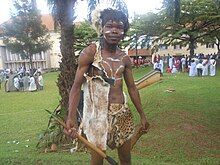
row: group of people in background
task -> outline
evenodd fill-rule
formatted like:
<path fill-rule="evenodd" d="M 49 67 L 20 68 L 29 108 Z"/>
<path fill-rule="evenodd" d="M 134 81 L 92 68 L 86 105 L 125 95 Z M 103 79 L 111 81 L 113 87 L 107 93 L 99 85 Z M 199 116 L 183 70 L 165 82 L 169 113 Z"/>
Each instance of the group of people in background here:
<path fill-rule="evenodd" d="M 191 62 L 189 66 L 189 76 L 191 77 L 198 76 L 198 77 L 202 76 L 206 76 L 210 75 L 211 76 L 215 76 L 216 74 L 216 63 L 217 63 L 215 58 L 213 57 L 209 58 L 211 59 L 207 58 L 201 59 L 196 58 L 191 60 Z"/>
<path fill-rule="evenodd" d="M 43 90 L 44 84 L 44 82 L 41 70 L 40 68 L 36 69 L 34 69 L 32 73 L 31 73 L 20 68 L 21 69 L 17 70 L 14 74 L 12 71 L 9 71 L 1 72 L 1 82 L 5 81 L 5 90 L 6 92 L 15 91 L 29 91 L 31 92 L 39 90 Z"/>
<path fill-rule="evenodd" d="M 188 72 L 188 73 L 190 77 L 199 76 L 215 76 L 216 74 L 216 65 L 217 61 L 215 61 L 219 58 L 216 54 L 206 55 L 202 54 L 194 55 L 194 56 L 190 58 L 189 56 L 178 56 L 174 57 L 174 56 L 168 54 L 168 56 L 161 57 L 160 55 L 156 55 L 152 58 L 153 68 L 153 69 L 161 71 L 162 74 L 164 71 L 164 62 L 166 67 L 166 72 L 174 74 L 180 72 Z"/>

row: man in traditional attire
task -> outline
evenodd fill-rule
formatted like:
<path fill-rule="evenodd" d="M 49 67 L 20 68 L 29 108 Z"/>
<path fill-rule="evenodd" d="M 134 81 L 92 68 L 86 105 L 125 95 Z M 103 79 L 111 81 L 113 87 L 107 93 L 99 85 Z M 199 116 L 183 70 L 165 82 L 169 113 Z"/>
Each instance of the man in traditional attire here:
<path fill-rule="evenodd" d="M 127 16 L 121 11 L 108 8 L 97 14 L 97 20 L 94 24 L 100 32 L 100 44 L 92 44 L 85 48 L 80 54 L 78 67 L 73 85 L 70 92 L 69 103 L 69 111 L 66 123 L 67 127 L 65 132 L 72 137 L 76 137 L 77 127 L 77 108 L 80 98 L 81 87 L 83 84 L 84 98 L 83 117 L 82 121 L 83 131 L 89 141 L 105 152 L 107 145 L 112 149 L 117 148 L 120 161 L 121 164 L 131 164 L 131 137 L 134 131 L 134 125 L 131 112 L 127 104 L 126 97 L 123 91 L 123 77 L 127 86 L 129 95 L 137 110 L 140 116 L 140 119 L 144 132 L 149 125 L 146 119 L 141 103 L 139 94 L 133 79 L 132 70 L 132 64 L 129 56 L 117 46 L 129 28 Z M 91 151 L 91 165 L 98 165 L 103 164 L 103 158 L 95 152 Z"/>

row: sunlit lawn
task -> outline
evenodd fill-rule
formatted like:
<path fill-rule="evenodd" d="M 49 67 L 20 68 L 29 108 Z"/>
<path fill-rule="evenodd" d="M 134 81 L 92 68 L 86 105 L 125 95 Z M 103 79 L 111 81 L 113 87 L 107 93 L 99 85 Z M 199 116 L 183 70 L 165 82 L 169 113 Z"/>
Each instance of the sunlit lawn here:
<path fill-rule="evenodd" d="M 191 78 L 185 73 L 174 75 L 165 74 L 162 81 L 140 91 L 143 107 L 151 125 L 149 133 L 143 136 L 138 142 L 132 152 L 132 160 L 134 165 L 147 164 L 205 164 L 216 165 L 220 164 L 220 72 L 220 68 L 215 77 Z M 47 153 L 41 152 L 35 148 L 38 141 L 38 134 L 47 127 L 49 117 L 45 109 L 53 110 L 58 104 L 60 99 L 56 84 L 58 72 L 44 74 L 45 84 L 45 90 L 37 92 L 13 92 L 5 93 L 2 87 L 0 91 L 0 119 L 1 123 L 0 132 L 0 164 L 59 164 L 80 164 L 89 164 L 89 155 L 85 153 L 78 153 L 70 154 L 69 152 Z M 134 68 L 134 74 L 136 79 L 150 71 L 150 68 Z M 130 101 L 129 104 L 133 112 L 136 124 L 138 122 L 138 115 Z M 116 152 L 108 150 L 109 155 L 118 160 Z M 175 91 L 170 93 L 165 90 L 172 87 Z"/>

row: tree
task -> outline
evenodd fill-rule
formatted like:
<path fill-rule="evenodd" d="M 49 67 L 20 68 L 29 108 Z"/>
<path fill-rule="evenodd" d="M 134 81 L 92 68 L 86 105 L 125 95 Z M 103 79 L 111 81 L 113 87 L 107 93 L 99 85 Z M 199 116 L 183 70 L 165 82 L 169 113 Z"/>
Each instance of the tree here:
<path fill-rule="evenodd" d="M 180 12 L 181 1 L 179 0 L 163 0 L 163 7 L 165 8 L 166 14 L 168 17 L 173 18 L 171 19 L 175 22 L 179 22 L 180 18 L 180 14 L 181 10 Z"/>
<path fill-rule="evenodd" d="M 30 1 L 26 0 L 18 0 L 14 2 L 14 6 L 16 10 L 16 12 L 10 17 L 12 17 L 10 21 L 9 21 L 3 25 L 3 38 L 4 42 L 9 50 L 13 53 L 17 54 L 23 59 L 29 59 L 30 61 L 30 66 L 32 72 L 33 70 L 33 54 L 44 52 L 48 50 L 52 44 L 48 41 L 50 37 L 45 25 L 42 25 L 41 17 L 38 10 L 36 8 L 36 3 L 30 3 Z"/>
<path fill-rule="evenodd" d="M 128 17 L 128 11 L 126 3 L 125 4 L 124 0 L 87 0 L 88 4 L 88 20 L 91 21 L 91 15 L 92 13 L 99 4 L 100 4 L 107 7 L 113 7 L 117 9 L 123 11 Z"/>
<path fill-rule="evenodd" d="M 174 22 L 172 18 L 167 17 L 165 9 L 161 11 L 157 14 L 160 21 L 160 24 L 153 26 L 150 30 L 159 28 L 160 35 L 154 42 L 160 41 L 164 44 L 170 45 L 174 45 L 178 44 L 184 46 L 189 45 L 188 49 L 190 50 L 190 55 L 193 56 L 194 54 L 194 49 L 196 48 L 196 44 L 206 37 L 211 36 L 218 31 L 219 31 L 220 27 L 219 25 L 220 23 L 219 7 L 215 1 L 211 0 L 193 0 L 195 1 L 181 0 L 181 9 L 180 18 L 179 22 Z M 152 25 L 154 25 L 154 21 L 153 19 Z"/>
<path fill-rule="evenodd" d="M 152 38 L 155 36 L 159 35 L 161 31 L 161 22 L 158 15 L 154 13 L 150 12 L 149 13 L 142 15 L 135 15 L 131 23 L 131 29 L 128 33 L 128 35 L 130 38 L 130 42 L 129 44 L 131 49 L 136 49 L 136 53 L 137 51 L 137 46 L 141 47 L 142 48 L 150 48 L 151 46 Z"/>
<path fill-rule="evenodd" d="M 74 9 L 76 1 L 77 0 L 47 0 L 49 6 L 51 7 L 52 11 L 53 19 L 54 17 L 55 27 L 57 28 L 59 27 L 61 35 L 60 48 L 62 56 L 61 62 L 60 65 L 60 73 L 59 75 L 57 84 L 59 89 L 59 93 L 61 97 L 60 104 L 62 109 L 63 109 L 66 113 L 68 108 L 69 94 L 70 90 L 74 81 L 76 71 L 77 67 L 77 59 L 74 52 L 74 42 L 75 38 L 74 33 L 74 26 L 73 22 L 75 18 L 74 13 Z"/>
<path fill-rule="evenodd" d="M 75 26 L 74 34 L 76 39 L 74 43 L 74 46 L 76 51 L 80 51 L 87 46 L 93 41 L 97 41 L 98 40 L 97 36 L 98 38 L 96 31 L 91 27 L 90 23 L 86 20 L 83 22 L 82 22 L 77 26 Z"/>

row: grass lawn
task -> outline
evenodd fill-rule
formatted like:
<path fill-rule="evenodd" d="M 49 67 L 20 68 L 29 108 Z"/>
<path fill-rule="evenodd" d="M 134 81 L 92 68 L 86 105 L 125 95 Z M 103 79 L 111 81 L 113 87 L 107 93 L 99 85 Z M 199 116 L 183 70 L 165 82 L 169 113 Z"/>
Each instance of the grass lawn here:
<path fill-rule="evenodd" d="M 220 67 L 215 77 L 206 77 L 202 78 L 198 77 L 191 78 L 185 73 L 181 73 L 174 75 L 164 74 L 162 82 L 153 84 L 149 87 L 140 90 L 142 104 L 151 125 L 149 132 L 140 139 L 132 151 L 132 161 L 134 165 L 170 165 L 174 164 L 211 165 L 220 165 Z M 13 92 L 5 93 L 2 87 L 0 91 L 0 119 L 1 123 L 0 132 L 0 164 L 4 165 L 9 164 L 21 164 L 54 165 L 58 164 L 85 165 L 89 164 L 89 154 L 83 153 L 78 153 L 70 154 L 69 152 L 43 153 L 36 149 L 36 145 L 38 141 L 38 135 L 47 127 L 49 116 L 45 109 L 51 110 L 55 109 L 58 104 L 60 98 L 56 84 L 58 72 L 44 74 L 45 86 L 44 91 L 34 92 Z M 146 73 L 150 71 L 150 68 L 133 69 L 136 80 Z M 133 112 L 135 122 L 138 123 L 138 115 L 130 101 L 129 104 Z M 108 150 L 109 155 L 118 160 L 116 152 Z M 165 92 L 169 88 L 174 88 L 175 92 Z"/>

